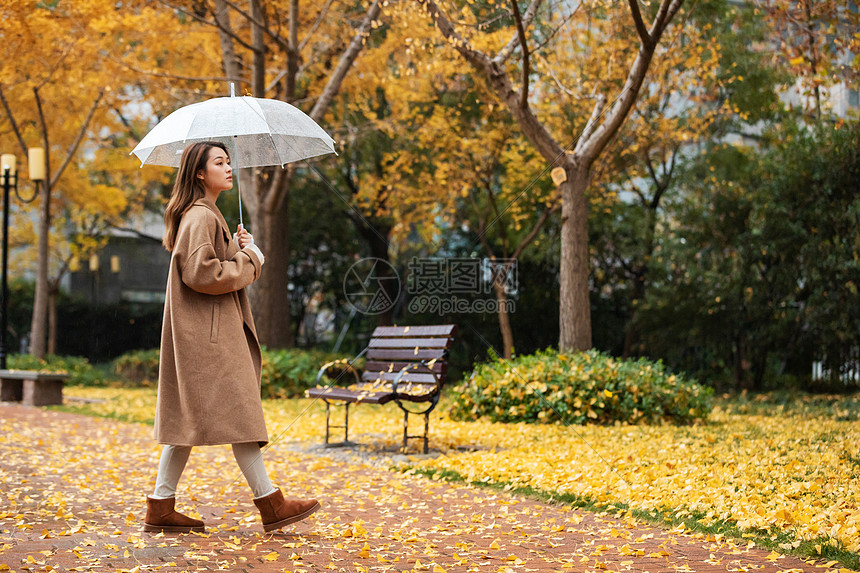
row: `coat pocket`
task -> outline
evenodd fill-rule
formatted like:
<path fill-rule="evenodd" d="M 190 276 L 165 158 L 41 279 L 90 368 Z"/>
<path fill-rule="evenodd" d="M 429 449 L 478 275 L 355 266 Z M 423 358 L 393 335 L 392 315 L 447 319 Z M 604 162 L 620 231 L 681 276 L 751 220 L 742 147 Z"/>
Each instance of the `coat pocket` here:
<path fill-rule="evenodd" d="M 212 312 L 211 322 L 210 337 L 210 343 L 217 343 L 220 325 L 220 302 L 216 302 L 218 303 L 213 303 Z"/>

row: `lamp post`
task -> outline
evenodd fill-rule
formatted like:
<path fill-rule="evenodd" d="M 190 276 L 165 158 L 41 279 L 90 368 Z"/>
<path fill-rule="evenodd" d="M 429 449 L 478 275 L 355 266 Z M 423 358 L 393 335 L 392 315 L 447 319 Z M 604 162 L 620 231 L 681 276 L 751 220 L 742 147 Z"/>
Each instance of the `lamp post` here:
<path fill-rule="evenodd" d="M 3 217 L 2 224 L 3 228 L 2 251 L 2 273 L 0 273 L 0 281 L 2 285 L 0 289 L 2 313 L 0 317 L 0 368 L 6 369 L 7 365 L 8 296 L 8 239 L 10 204 L 10 191 L 14 189 L 17 196 L 17 157 L 13 154 L 3 154 L 0 160 L 2 171 L 3 201 Z M 30 148 L 28 152 L 29 176 L 32 181 L 41 181 L 45 179 L 45 156 L 43 148 Z"/>

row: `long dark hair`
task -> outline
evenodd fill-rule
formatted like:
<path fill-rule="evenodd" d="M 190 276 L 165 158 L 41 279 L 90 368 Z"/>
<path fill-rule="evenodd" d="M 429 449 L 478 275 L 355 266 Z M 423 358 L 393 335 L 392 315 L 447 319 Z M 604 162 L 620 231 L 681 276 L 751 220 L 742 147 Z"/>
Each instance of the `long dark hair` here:
<path fill-rule="evenodd" d="M 166 230 L 163 240 L 163 244 L 167 250 L 172 252 L 175 242 L 179 223 L 184 212 L 197 200 L 205 196 L 205 190 L 201 179 L 197 177 L 198 173 L 205 170 L 210 150 L 215 147 L 222 149 L 229 156 L 226 146 L 220 142 L 206 141 L 192 144 L 183 151 L 179 169 L 164 216 Z"/>

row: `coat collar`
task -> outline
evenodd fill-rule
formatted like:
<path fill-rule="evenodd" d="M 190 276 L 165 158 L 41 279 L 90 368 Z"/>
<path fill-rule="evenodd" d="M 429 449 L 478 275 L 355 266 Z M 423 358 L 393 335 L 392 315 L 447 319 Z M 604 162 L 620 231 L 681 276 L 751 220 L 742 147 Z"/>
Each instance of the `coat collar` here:
<path fill-rule="evenodd" d="M 229 238 L 230 234 L 228 225 L 222 214 L 214 202 L 204 196 L 193 203 L 192 206 L 201 206 L 207 208 L 215 214 L 222 228 L 226 233 Z"/>

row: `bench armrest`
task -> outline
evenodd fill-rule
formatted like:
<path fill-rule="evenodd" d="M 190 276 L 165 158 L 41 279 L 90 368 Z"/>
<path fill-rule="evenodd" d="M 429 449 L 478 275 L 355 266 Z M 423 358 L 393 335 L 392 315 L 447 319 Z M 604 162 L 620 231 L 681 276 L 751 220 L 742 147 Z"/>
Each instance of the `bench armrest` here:
<path fill-rule="evenodd" d="M 334 366 L 346 367 L 350 371 L 351 371 L 355 379 L 356 384 L 360 383 L 360 376 L 356 368 L 348 362 L 344 361 L 332 361 L 327 363 L 320 368 L 316 377 L 316 385 L 319 386 L 322 378 L 328 369 Z"/>

